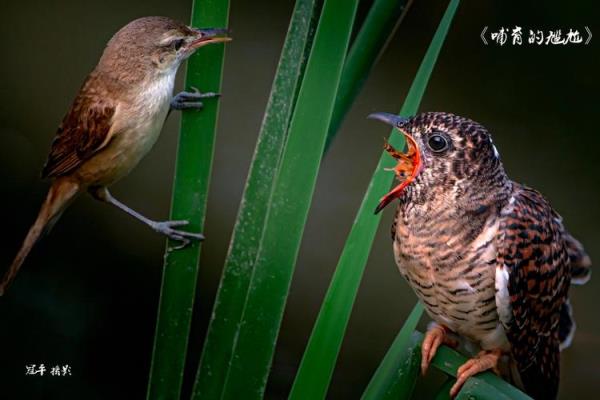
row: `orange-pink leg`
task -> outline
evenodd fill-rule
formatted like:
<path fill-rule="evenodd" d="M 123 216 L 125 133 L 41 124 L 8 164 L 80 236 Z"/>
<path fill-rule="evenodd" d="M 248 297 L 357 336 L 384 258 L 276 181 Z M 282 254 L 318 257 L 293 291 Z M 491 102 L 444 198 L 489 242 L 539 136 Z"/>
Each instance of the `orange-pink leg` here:
<path fill-rule="evenodd" d="M 432 360 L 441 344 L 445 344 L 451 347 L 455 347 L 459 344 L 447 335 L 450 330 L 444 326 L 434 323 L 428 330 L 423 341 L 422 346 L 421 371 L 424 376 Z"/>
<path fill-rule="evenodd" d="M 498 350 L 485 350 L 480 352 L 476 357 L 469 360 L 458 369 L 457 374 L 457 380 L 450 390 L 450 395 L 453 399 L 458 393 L 467 379 L 481 372 L 491 369 L 497 374 L 499 374 L 498 366 L 498 362 L 502 354 L 502 350 L 496 349 Z"/>

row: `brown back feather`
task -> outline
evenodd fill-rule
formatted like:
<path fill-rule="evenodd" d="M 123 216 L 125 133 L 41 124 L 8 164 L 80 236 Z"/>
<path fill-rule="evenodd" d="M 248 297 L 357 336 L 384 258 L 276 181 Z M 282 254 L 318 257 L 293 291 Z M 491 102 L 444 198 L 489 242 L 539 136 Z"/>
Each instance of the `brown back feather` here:
<path fill-rule="evenodd" d="M 112 135 L 111 129 L 113 117 L 116 111 L 116 105 L 105 96 L 101 96 L 94 87 L 95 75 L 92 73 L 85 83 L 59 127 L 51 146 L 50 154 L 42 172 L 42 178 L 50 178 L 65 175 L 71 172 L 99 150 L 108 144 Z"/>
<path fill-rule="evenodd" d="M 509 276 L 508 289 L 512 311 L 512 319 L 507 327 L 507 336 L 511 345 L 512 354 L 516 361 L 526 392 L 535 398 L 556 398 L 559 379 L 559 325 L 561 309 L 566 301 L 571 277 L 569 258 L 563 233 L 564 229 L 560 219 L 540 193 L 515 183 L 513 207 L 506 212 L 502 218 L 498 251 L 498 263 L 508 270 Z"/>

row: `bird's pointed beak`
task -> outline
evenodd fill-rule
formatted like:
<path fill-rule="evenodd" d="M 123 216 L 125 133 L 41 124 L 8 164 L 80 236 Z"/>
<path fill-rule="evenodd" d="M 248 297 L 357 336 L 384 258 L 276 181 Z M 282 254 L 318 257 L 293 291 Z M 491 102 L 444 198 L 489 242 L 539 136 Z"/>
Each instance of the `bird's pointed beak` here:
<path fill-rule="evenodd" d="M 408 121 L 408 118 L 402 117 L 394 114 L 383 112 L 371 113 L 367 118 L 369 119 L 373 119 L 381 121 L 393 127 L 397 128 L 401 126 Z"/>
<path fill-rule="evenodd" d="M 397 178 L 402 182 L 382 197 L 374 213 L 378 213 L 396 198 L 400 197 L 405 188 L 416 178 L 421 169 L 421 158 L 419 149 L 415 139 L 402 128 L 402 127 L 409 119 L 394 114 L 381 112 L 370 114 L 368 118 L 382 121 L 396 128 L 404 135 L 408 149 L 405 153 L 397 150 L 388 143 L 384 143 L 384 149 L 399 162 L 393 170 Z"/>
<path fill-rule="evenodd" d="M 200 29 L 192 28 L 192 30 L 196 33 L 196 37 L 187 45 L 190 50 L 194 50 L 205 45 L 213 43 L 229 42 L 233 39 L 227 35 L 230 33 L 227 29 L 221 28 L 204 28 Z"/>

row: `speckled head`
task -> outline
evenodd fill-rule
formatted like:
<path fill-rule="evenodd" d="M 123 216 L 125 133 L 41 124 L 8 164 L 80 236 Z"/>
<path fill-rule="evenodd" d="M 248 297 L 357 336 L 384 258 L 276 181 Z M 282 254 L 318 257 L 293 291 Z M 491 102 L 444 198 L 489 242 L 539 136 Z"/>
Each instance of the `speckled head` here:
<path fill-rule="evenodd" d="M 371 118 L 378 119 L 392 125 L 405 135 L 408 145 L 408 154 L 400 153 L 394 150 L 387 150 L 399 160 L 399 165 L 407 160 L 401 154 L 408 155 L 412 163 L 408 176 L 399 176 L 404 181 L 385 196 L 382 199 L 376 211 L 377 213 L 393 200 L 409 193 L 423 193 L 429 187 L 435 187 L 439 190 L 453 190 L 459 182 L 476 182 L 486 186 L 486 180 L 494 181 L 505 176 L 498 152 L 493 143 L 490 133 L 482 125 L 469 119 L 448 113 L 440 112 L 426 112 L 408 119 L 385 113 L 371 114 Z M 397 167 L 396 172 L 407 169 Z"/>

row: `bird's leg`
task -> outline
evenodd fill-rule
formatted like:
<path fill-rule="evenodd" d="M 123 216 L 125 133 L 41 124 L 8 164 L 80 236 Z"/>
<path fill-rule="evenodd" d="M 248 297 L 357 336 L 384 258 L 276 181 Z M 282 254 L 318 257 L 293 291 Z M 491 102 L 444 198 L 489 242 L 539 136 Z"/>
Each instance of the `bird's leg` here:
<path fill-rule="evenodd" d="M 449 329 L 444 326 L 433 322 L 429 327 L 422 344 L 421 370 L 423 375 L 425 374 L 432 360 L 441 344 L 445 344 L 454 348 L 458 346 L 458 342 L 452 338 L 448 336 Z"/>
<path fill-rule="evenodd" d="M 156 231 L 174 240 L 180 241 L 181 245 L 175 248 L 179 249 L 187 246 L 190 242 L 190 240 L 204 240 L 204 236 L 199 233 L 194 233 L 173 229 L 173 228 L 187 225 L 190 222 L 186 220 L 177 220 L 157 221 L 151 220 L 120 202 L 111 195 L 107 188 L 103 187 L 89 189 L 92 196 L 99 200 L 115 206 L 130 215 L 146 224 Z"/>
<path fill-rule="evenodd" d="M 202 93 L 196 88 L 192 87 L 190 91 L 183 91 L 175 95 L 171 101 L 170 104 L 171 109 L 179 110 L 194 109 L 198 109 L 198 110 L 203 108 L 203 103 L 200 101 L 201 99 L 218 97 L 221 95 L 218 93 L 210 92 Z"/>
<path fill-rule="evenodd" d="M 493 350 L 482 350 L 476 357 L 469 360 L 464 364 L 458 368 L 457 375 L 457 380 L 450 390 L 450 395 L 453 399 L 458 393 L 467 379 L 481 372 L 491 369 L 497 374 L 499 374 L 498 363 L 503 351 L 499 349 Z"/>

